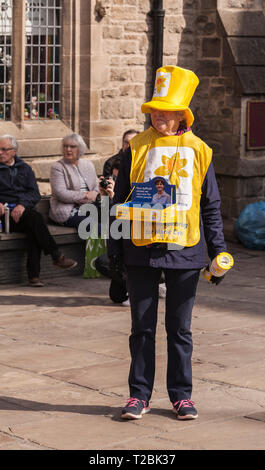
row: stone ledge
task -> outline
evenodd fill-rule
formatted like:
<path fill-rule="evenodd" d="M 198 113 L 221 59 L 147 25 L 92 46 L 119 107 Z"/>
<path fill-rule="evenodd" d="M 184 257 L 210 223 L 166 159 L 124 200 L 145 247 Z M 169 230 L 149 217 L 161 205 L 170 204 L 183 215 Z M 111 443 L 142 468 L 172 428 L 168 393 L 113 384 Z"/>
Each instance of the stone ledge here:
<path fill-rule="evenodd" d="M 265 62 L 264 48 L 265 44 L 265 18 L 262 10 L 250 11 L 243 11 L 227 9 L 218 9 L 218 19 L 217 23 L 220 35 L 227 39 L 224 42 L 224 62 L 229 67 L 233 67 L 240 81 L 243 94 L 263 94 L 265 85 Z"/>
<path fill-rule="evenodd" d="M 21 234 L 14 233 L 15 237 L 8 239 L 0 239 L 0 243 L 1 261 L 3 254 L 9 252 L 22 251 L 26 253 L 27 249 L 26 238 Z M 67 233 L 63 234 L 52 234 L 58 246 L 63 246 L 68 245 L 73 247 L 78 245 L 82 246 L 86 244 L 85 240 L 80 239 L 77 233 Z"/>
<path fill-rule="evenodd" d="M 51 165 L 62 158 L 61 154 L 56 156 L 43 158 L 35 159 L 31 161 L 25 160 L 30 165 L 36 176 L 37 180 L 49 181 L 50 175 Z M 86 154 L 80 158 L 86 159 L 92 162 L 95 167 L 97 174 L 101 174 L 103 169 L 104 162 L 109 157 L 98 157 L 94 155 Z"/>
<path fill-rule="evenodd" d="M 26 264 L 27 260 L 26 241 L 25 239 L 18 239 L 14 240 L 0 241 L 1 264 L 2 268 L 0 272 L 0 284 L 20 283 L 21 282 L 27 281 L 27 277 Z M 66 236 L 56 236 L 56 242 L 67 257 L 74 259 L 78 262 L 77 266 L 74 269 L 65 271 L 54 266 L 50 256 L 41 256 L 41 279 L 52 279 L 60 277 L 82 275 L 85 267 L 85 242 L 78 237 L 77 234 L 70 234 Z"/>
<path fill-rule="evenodd" d="M 37 181 L 38 186 L 41 196 L 51 196 L 51 186 L 49 182 Z"/>
<path fill-rule="evenodd" d="M 249 66 L 264 66 L 265 62 L 265 37 L 246 37 L 228 37 L 228 41 L 233 55 L 234 59 L 236 65 Z M 263 35 L 265 36 L 265 30 Z"/>
<path fill-rule="evenodd" d="M 240 158 L 236 159 L 232 157 L 219 156 L 215 156 L 213 161 L 216 174 L 218 175 L 240 177 L 248 177 L 265 176 L 265 158 L 264 156 L 259 159 L 246 159 Z"/>
<path fill-rule="evenodd" d="M 51 165 L 63 157 L 59 155 L 51 157 L 46 156 L 45 158 L 38 158 L 34 160 L 25 160 L 31 167 L 36 177 L 40 193 L 43 196 L 51 196 L 51 187 L 49 181 L 50 177 Z M 94 154 L 87 154 L 82 157 L 80 157 L 88 160 L 92 162 L 95 168 L 97 175 L 99 176 L 103 173 L 103 168 L 105 161 L 110 157 L 99 157 Z"/>
<path fill-rule="evenodd" d="M 236 66 L 235 68 L 242 87 L 243 94 L 255 94 L 264 95 L 265 85 L 265 66 Z"/>
<path fill-rule="evenodd" d="M 224 28 L 228 36 L 256 36 L 265 37 L 265 19 L 264 15 L 262 11 L 234 11 L 230 9 L 217 9 Z"/>
<path fill-rule="evenodd" d="M 47 224 L 48 229 L 52 236 L 64 235 L 73 234 L 77 234 L 77 229 L 74 228 L 61 226 L 57 225 Z M 5 240 L 11 240 L 22 239 L 26 238 L 24 233 L 19 233 L 15 232 L 9 233 L 2 232 L 1 234 L 0 232 L 0 241 Z"/>

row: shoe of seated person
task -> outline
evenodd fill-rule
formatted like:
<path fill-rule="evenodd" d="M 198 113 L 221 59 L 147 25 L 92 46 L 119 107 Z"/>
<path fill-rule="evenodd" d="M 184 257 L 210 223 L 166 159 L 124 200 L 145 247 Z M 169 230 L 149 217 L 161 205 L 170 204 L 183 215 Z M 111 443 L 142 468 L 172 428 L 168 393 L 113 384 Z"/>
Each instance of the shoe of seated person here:
<path fill-rule="evenodd" d="M 53 264 L 58 267 L 65 270 L 74 268 L 77 264 L 78 263 L 74 260 L 70 258 L 65 257 L 65 255 L 61 255 L 58 259 L 53 261 Z"/>
<path fill-rule="evenodd" d="M 127 400 L 125 407 L 123 408 L 121 418 L 124 419 L 141 419 L 143 415 L 149 412 L 150 410 L 149 404 L 146 401 L 132 397 Z"/>
<path fill-rule="evenodd" d="M 44 283 L 40 281 L 41 280 L 37 277 L 29 279 L 29 281 L 28 285 L 32 287 L 44 287 Z"/>
<path fill-rule="evenodd" d="M 188 399 L 185 399 L 178 401 L 173 404 L 173 412 L 177 415 L 177 419 L 182 420 L 188 420 L 195 419 L 199 416 L 198 415 L 196 408 L 194 406 L 194 402 Z"/>

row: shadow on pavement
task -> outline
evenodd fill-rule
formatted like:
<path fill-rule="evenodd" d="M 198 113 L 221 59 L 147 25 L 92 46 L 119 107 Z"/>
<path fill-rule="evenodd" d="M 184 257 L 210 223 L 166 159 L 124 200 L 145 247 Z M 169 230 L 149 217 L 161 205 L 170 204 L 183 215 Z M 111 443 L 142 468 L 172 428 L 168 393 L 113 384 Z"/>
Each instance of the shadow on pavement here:
<path fill-rule="evenodd" d="M 45 307 L 45 306 L 52 307 L 67 307 L 71 306 L 76 307 L 96 305 L 103 306 L 110 306 L 117 307 L 118 304 L 112 303 L 108 297 L 71 296 L 61 296 L 57 297 L 53 296 L 42 296 L 20 295 L 12 295 L 8 296 L 4 295 L 5 296 L 0 296 L 0 305 L 33 305 Z"/>
<path fill-rule="evenodd" d="M 23 411 L 33 411 L 38 412 L 42 411 L 49 412 L 64 412 L 81 414 L 92 415 L 110 416 L 112 420 L 125 422 L 121 417 L 122 403 L 120 407 L 92 405 L 69 405 L 51 404 L 43 402 L 39 402 L 12 397 L 0 396 L 0 410 L 12 410 L 19 411 L 20 409 Z M 151 413 L 176 420 L 176 417 L 170 409 L 151 408 Z"/>

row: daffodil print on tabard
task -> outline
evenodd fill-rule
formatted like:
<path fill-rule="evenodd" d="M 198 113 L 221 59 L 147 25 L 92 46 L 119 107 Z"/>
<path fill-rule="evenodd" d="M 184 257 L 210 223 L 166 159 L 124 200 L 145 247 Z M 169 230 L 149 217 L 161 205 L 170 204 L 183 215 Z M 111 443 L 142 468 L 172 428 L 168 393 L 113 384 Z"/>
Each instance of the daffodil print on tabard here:
<path fill-rule="evenodd" d="M 192 183 L 194 167 L 193 166 L 195 154 L 193 149 L 186 147 L 178 147 L 180 148 L 164 146 L 162 147 L 154 147 L 149 150 L 146 155 L 146 163 L 144 171 L 144 181 L 148 181 L 157 176 L 162 176 L 171 184 L 175 185 L 176 191 L 176 201 L 178 211 L 189 210 L 192 204 Z"/>
<path fill-rule="evenodd" d="M 177 152 L 169 158 L 169 157 L 163 154 L 161 159 L 163 166 L 159 167 L 154 171 L 155 175 L 164 176 L 169 176 L 169 182 L 173 184 L 178 188 L 180 184 L 180 177 L 184 177 L 186 178 L 189 176 L 186 170 L 182 169 L 187 165 L 187 158 L 180 159 L 180 154 Z"/>
<path fill-rule="evenodd" d="M 163 97 L 167 96 L 169 88 L 170 83 L 171 75 L 170 73 L 164 73 L 158 72 L 156 76 L 156 80 L 155 84 L 153 97 L 159 97 L 157 96 Z"/>

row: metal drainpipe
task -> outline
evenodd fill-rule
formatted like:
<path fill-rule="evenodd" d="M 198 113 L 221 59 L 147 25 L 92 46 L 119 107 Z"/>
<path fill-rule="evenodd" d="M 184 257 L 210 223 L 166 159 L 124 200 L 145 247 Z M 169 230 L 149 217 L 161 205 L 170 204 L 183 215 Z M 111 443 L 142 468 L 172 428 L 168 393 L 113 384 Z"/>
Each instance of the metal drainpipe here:
<path fill-rule="evenodd" d="M 153 54 L 153 77 L 155 80 L 155 75 L 156 69 L 163 65 L 163 37 L 164 21 L 165 11 L 163 8 L 163 0 L 153 0 L 152 7 L 150 14 L 153 18 L 154 39 Z"/>

